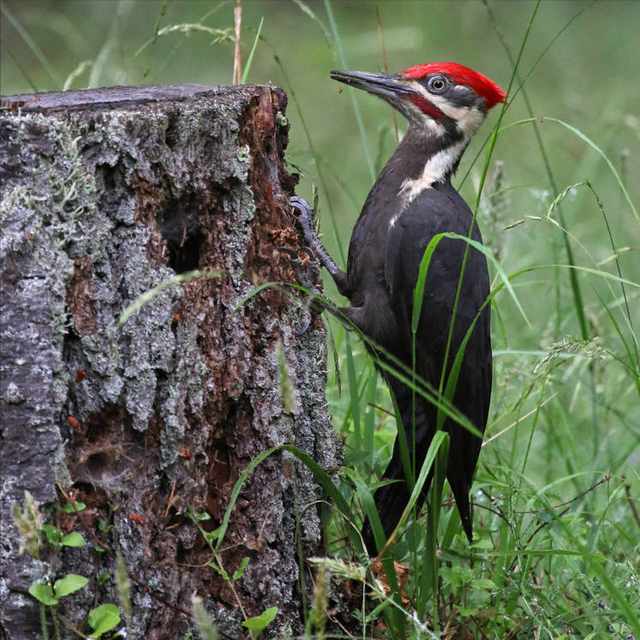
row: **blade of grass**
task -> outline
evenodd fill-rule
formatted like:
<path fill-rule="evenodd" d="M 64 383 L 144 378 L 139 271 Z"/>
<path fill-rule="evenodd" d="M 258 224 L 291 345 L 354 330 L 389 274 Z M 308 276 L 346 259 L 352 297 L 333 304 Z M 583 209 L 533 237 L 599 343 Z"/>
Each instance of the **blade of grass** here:
<path fill-rule="evenodd" d="M 520 84 L 510 103 L 521 90 L 529 116 L 533 118 L 534 112 L 530 101 L 524 87 L 527 80 L 552 45 L 569 26 L 575 20 L 588 8 L 598 0 L 594 0 L 590 4 L 579 11 L 556 33 L 534 62 L 521 82 L 518 72 L 516 76 Z M 574 304 L 583 339 L 588 339 L 588 331 L 580 287 L 576 275 L 572 273 L 570 277 L 570 282 L 574 299 Z M 543 162 L 549 183 L 553 193 L 558 193 L 557 185 L 551 168 L 551 164 L 537 124 L 534 120 L 534 134 Z M 496 33 L 512 65 L 514 64 L 513 56 L 506 39 L 503 34 L 498 21 L 487 0 L 482 0 L 493 23 Z M 556 307 L 556 317 L 558 322 L 561 315 L 560 306 L 560 285 L 556 276 L 555 285 Z M 562 237 L 569 264 L 575 264 L 571 246 L 567 237 Z M 566 228 L 563 212 L 560 208 L 559 215 L 562 226 Z"/>
<path fill-rule="evenodd" d="M 89 60 L 84 60 L 79 63 L 76 67 L 69 75 L 65 81 L 63 87 L 63 91 L 66 91 L 70 89 L 74 81 L 88 69 L 93 65 L 93 61 Z"/>
<path fill-rule="evenodd" d="M 55 89 L 61 89 L 63 85 L 63 80 L 57 73 L 46 56 L 18 19 L 9 11 L 4 2 L 0 3 L 0 10 L 6 19 L 23 40 L 38 60 L 43 68 L 53 81 Z"/>
<path fill-rule="evenodd" d="M 20 62 L 19 58 L 14 52 L 10 46 L 0 37 L 0 44 L 4 50 L 8 53 L 10 57 L 22 75 L 33 91 L 36 94 L 39 90 L 37 86 L 29 75 L 24 67 Z"/>
<path fill-rule="evenodd" d="M 302 11 L 314 21 L 319 28 L 323 35 L 328 45 L 331 46 L 331 36 L 326 26 L 313 10 L 306 3 L 301 0 L 292 0 Z"/>
<path fill-rule="evenodd" d="M 376 21 L 378 30 L 378 34 L 382 56 L 384 73 L 389 74 L 389 69 L 386 52 L 383 29 L 378 6 L 376 4 L 375 9 Z M 399 134 L 397 120 L 396 110 L 391 107 L 391 113 L 396 144 L 399 144 Z"/>
<path fill-rule="evenodd" d="M 326 205 L 329 211 L 334 237 L 341 259 L 342 264 L 346 264 L 346 255 L 338 228 L 331 198 L 330 199 L 326 181 L 324 176 L 322 164 L 316 151 L 302 110 L 299 103 L 294 89 L 289 79 L 285 69 L 281 61 L 274 48 L 269 44 L 273 54 L 274 59 L 283 74 L 287 87 L 287 93 L 296 108 L 307 142 L 310 154 L 313 159 L 318 175 L 319 181 L 325 194 Z"/>
<path fill-rule="evenodd" d="M 253 42 L 251 50 L 247 60 L 245 68 L 242 75 L 241 83 L 245 84 L 249 73 L 258 41 L 259 41 L 264 19 L 262 16 Z"/>
<path fill-rule="evenodd" d="M 357 380 L 350 336 L 347 332 L 346 339 L 346 349 L 347 375 L 349 387 L 350 407 L 353 425 L 354 441 L 355 447 L 358 451 L 362 450 L 361 435 L 360 405 Z"/>
<path fill-rule="evenodd" d="M 354 112 L 363 147 L 365 161 L 368 168 L 371 180 L 374 181 L 376 177 L 373 159 L 369 146 L 368 139 L 364 126 L 356 92 L 350 90 L 349 94 Z M 340 64 L 345 69 L 349 68 L 347 62 L 342 42 L 333 13 L 330 0 L 324 0 L 324 4 Z"/>
<path fill-rule="evenodd" d="M 359 336 L 361 340 L 369 346 L 374 356 L 374 361 L 381 371 L 386 372 L 403 383 L 423 397 L 456 423 L 477 436 L 481 436 L 476 427 L 449 402 L 438 393 L 424 380 L 417 376 L 413 376 L 412 369 L 361 332 L 358 327 L 352 324 L 346 316 L 341 316 L 340 311 L 334 308 L 333 314 L 340 317 L 343 323 Z M 289 283 L 268 282 L 258 286 L 242 298 L 235 308 L 236 310 L 252 297 L 267 287 L 279 287 L 284 286 L 297 289 L 314 298 L 324 303 L 327 308 L 333 304 L 321 296 L 297 284 Z M 509 281 L 534 269 L 529 267 L 507 278 L 507 282 L 500 283 L 492 292 L 487 302 L 492 299 L 505 286 L 512 286 Z M 455 234 L 443 234 L 444 238 L 449 235 L 471 243 L 475 242 L 466 237 Z"/>
<path fill-rule="evenodd" d="M 438 544 L 437 537 L 447 465 L 449 449 L 449 434 L 440 430 L 437 435 L 442 434 L 446 435 L 438 449 L 433 465 L 434 471 L 432 485 L 428 503 L 426 538 L 425 543 L 425 558 L 417 595 L 418 607 L 418 618 L 424 619 L 429 598 L 433 601 L 433 626 L 438 629 L 439 621 L 439 603 L 437 598 L 439 574 Z"/>
<path fill-rule="evenodd" d="M 447 337 L 447 341 L 438 392 L 442 393 L 445 386 L 445 379 L 447 375 L 448 365 L 453 337 L 453 333 L 462 289 L 462 285 L 470 249 L 470 245 L 466 245 L 464 254 L 454 302 L 452 316 Z M 501 123 L 506 111 L 507 104 L 503 103 L 502 107 L 490 138 L 478 189 L 476 201 L 468 236 L 470 241 L 475 227 L 483 188 L 488 172 L 493 151 L 498 138 Z M 541 1 L 537 0 L 526 28 L 517 57 L 515 61 L 507 89 L 507 93 L 511 90 L 531 29 Z M 487 254 L 493 257 L 491 251 Z"/>
<path fill-rule="evenodd" d="M 166 27 L 160 30 L 160 24 L 166 12 L 167 3 L 165 1 L 156 20 L 154 28 L 153 36 L 142 44 L 134 54 L 131 60 L 135 60 L 150 46 L 154 46 L 160 37 L 172 32 L 170 27 Z M 180 39 L 173 49 L 167 55 L 164 62 L 160 65 L 160 71 L 167 67 L 184 43 L 184 39 Z M 231 0 L 224 0 L 204 14 L 195 24 L 201 25 L 207 19 L 221 8 L 230 3 Z M 225 39 L 232 39 L 230 30 L 218 30 L 225 34 Z M 151 69 L 148 65 L 143 74 L 143 78 L 149 77 L 151 73 Z"/>
<path fill-rule="evenodd" d="M 221 276 L 220 272 L 195 270 L 173 276 L 167 280 L 160 283 L 142 294 L 122 312 L 118 320 L 118 326 L 121 327 L 128 321 L 131 316 L 140 311 L 143 306 L 154 299 L 170 286 L 187 282 L 200 277 L 213 278 L 217 278 Z"/>
<path fill-rule="evenodd" d="M 523 318 L 529 327 L 533 328 L 510 282 L 510 278 L 506 274 L 504 270 L 489 248 L 474 240 L 469 237 L 450 232 L 438 234 L 431 239 L 423 254 L 413 295 L 412 325 L 411 326 L 412 332 L 416 333 L 421 313 L 428 268 L 434 251 L 439 243 L 443 238 L 456 239 L 463 241 L 483 254 L 496 270 L 506 288 Z"/>
<path fill-rule="evenodd" d="M 548 121 L 555 122 L 563 126 L 573 133 L 587 144 L 601 156 L 613 174 L 624 195 L 627 202 L 632 211 L 637 222 L 640 224 L 640 215 L 631 198 L 625 186 L 623 181 L 615 167 L 606 154 L 587 136 L 575 127 L 559 119 L 551 117 L 545 116 L 543 121 Z"/>
<path fill-rule="evenodd" d="M 439 431 L 434 436 L 426 455 L 408 502 L 397 524 L 389 538 L 386 542 L 385 547 L 395 538 L 406 520 L 412 512 L 423 491 L 429 472 L 434 464 L 439 451 L 444 446 L 448 451 L 449 441 L 449 434 L 443 431 Z"/>
<path fill-rule="evenodd" d="M 215 548 L 216 552 L 220 549 L 226 533 L 233 508 L 248 477 L 255 469 L 260 464 L 268 457 L 277 452 L 287 451 L 299 459 L 313 474 L 317 482 L 321 485 L 337 508 L 344 514 L 348 514 L 350 510 L 347 502 L 333 482 L 330 475 L 309 455 L 293 445 L 280 445 L 261 452 L 251 461 L 235 483 L 230 496 L 229 503 L 224 514 Z M 353 532 L 352 540 L 356 549 L 363 550 L 361 540 Z"/>
<path fill-rule="evenodd" d="M 104 67 L 108 64 L 112 51 L 115 48 L 119 34 L 120 20 L 126 21 L 132 10 L 135 4 L 135 0 L 119 0 L 116 4 L 115 13 L 108 30 L 103 44 L 94 61 L 89 78 L 87 88 L 93 88 L 97 87 L 103 82 L 112 82 L 112 80 L 101 80 L 101 75 Z"/>
<path fill-rule="evenodd" d="M 364 451 L 369 453 L 366 463 L 370 469 L 373 469 L 374 435 L 375 431 L 375 424 L 376 412 L 374 406 L 376 402 L 378 374 L 372 366 L 366 385 L 366 389 L 367 407 L 364 422 L 364 438 L 363 447 Z"/>
<path fill-rule="evenodd" d="M 573 535 L 571 531 L 562 518 L 556 518 L 556 522 L 560 523 L 564 530 L 567 537 L 580 552 L 584 560 L 588 563 L 590 570 L 597 574 L 612 600 L 616 603 L 619 608 L 620 614 L 624 616 L 629 625 L 633 628 L 635 634 L 640 636 L 640 618 L 625 596 L 610 577 L 608 572 L 602 561 L 602 557 L 588 552 L 586 548 L 578 537 Z"/>
<path fill-rule="evenodd" d="M 588 179 L 585 183 L 595 197 L 598 206 L 602 214 L 612 251 L 617 271 L 619 277 L 622 278 L 622 272 L 618 256 L 618 252 L 616 248 L 612 233 L 603 203 Z M 634 348 L 636 362 L 640 362 L 637 340 L 635 338 L 635 332 L 627 295 L 625 287 L 621 282 L 621 291 L 627 318 L 633 339 L 632 341 Z"/>

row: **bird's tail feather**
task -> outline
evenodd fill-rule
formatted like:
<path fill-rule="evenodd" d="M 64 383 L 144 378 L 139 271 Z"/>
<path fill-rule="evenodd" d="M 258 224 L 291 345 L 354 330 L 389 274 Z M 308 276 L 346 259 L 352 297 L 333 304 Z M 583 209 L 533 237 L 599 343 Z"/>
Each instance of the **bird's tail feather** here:
<path fill-rule="evenodd" d="M 400 481 L 388 484 L 378 489 L 374 497 L 375 506 L 380 518 L 386 539 L 391 535 L 410 499 L 410 495 L 403 465 L 399 436 L 395 443 L 393 455 L 384 474 L 384 479 Z M 405 398 L 396 390 L 396 399 L 401 415 L 406 434 L 410 458 L 413 458 L 413 442 L 417 444 L 415 453 L 416 467 L 413 474 L 416 478 L 420 471 L 420 466 L 424 460 L 434 435 L 435 413 L 421 401 L 416 404 L 415 419 L 415 430 L 413 416 L 413 401 L 411 397 Z M 363 532 L 363 536 L 368 553 L 373 556 L 377 555 L 375 540 L 370 523 L 367 518 Z M 423 499 L 426 495 L 432 480 L 432 471 L 430 471 L 422 491 Z"/>
<path fill-rule="evenodd" d="M 413 420 L 413 399 L 400 389 L 395 389 L 396 399 L 401 415 L 407 438 L 409 453 L 413 459 L 413 442 L 416 447 L 414 477 L 417 477 L 435 433 L 437 410 L 434 406 L 423 401 L 417 400 L 415 415 L 415 428 Z M 399 480 L 379 488 L 375 493 L 374 500 L 386 538 L 391 535 L 410 499 L 410 494 L 406 480 L 398 437 L 396 439 L 393 455 L 384 475 L 385 480 Z M 465 430 L 453 428 L 451 434 L 451 439 L 447 469 L 447 475 L 460 515 L 463 528 L 470 542 L 472 538 L 472 525 L 469 492 L 470 479 L 466 472 L 468 465 L 461 457 L 466 449 L 460 445 L 459 439 L 468 437 Z M 378 552 L 370 523 L 367 518 L 363 531 L 363 537 L 368 553 L 374 557 Z M 425 498 L 432 482 L 433 470 L 430 471 L 422 490 L 422 497 Z"/>

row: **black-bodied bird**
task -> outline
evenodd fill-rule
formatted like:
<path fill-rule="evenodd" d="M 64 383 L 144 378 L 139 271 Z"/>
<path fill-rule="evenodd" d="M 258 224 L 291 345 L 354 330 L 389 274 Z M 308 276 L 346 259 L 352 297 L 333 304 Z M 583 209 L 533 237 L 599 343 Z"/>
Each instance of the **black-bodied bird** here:
<path fill-rule="evenodd" d="M 471 325 L 476 322 L 465 348 L 451 404 L 483 434 L 489 409 L 492 379 L 492 357 L 490 333 L 489 276 L 484 255 L 462 239 L 442 238 L 430 260 L 415 339 L 411 327 L 416 281 L 426 247 L 435 235 L 448 231 L 482 242 L 472 211 L 451 184 L 451 179 L 472 136 L 483 122 L 489 109 L 505 100 L 505 93 L 487 77 L 456 63 L 431 63 L 414 66 L 396 75 L 340 71 L 331 71 L 331 78 L 381 97 L 408 119 L 408 130 L 370 191 L 351 236 L 346 273 L 338 268 L 315 234 L 311 208 L 300 198 L 291 199 L 307 243 L 334 279 L 340 293 L 349 298 L 351 305 L 338 310 L 378 346 L 383 359 L 386 352 L 411 369 L 413 344 L 415 340 L 415 372 L 432 392 L 445 389 L 453 361 Z M 482 440 L 448 416 L 443 425 L 450 435 L 450 449 L 446 473 L 468 538 L 473 538 L 469 494 Z M 415 457 L 417 475 L 436 431 L 438 410 L 435 404 L 416 393 L 392 373 L 382 371 L 399 407 L 411 457 Z M 375 502 L 386 537 L 394 530 L 410 497 L 402 462 L 399 438 L 384 477 L 401 481 L 387 484 L 375 492 Z M 363 531 L 368 552 L 374 556 L 378 551 L 368 522 Z"/>

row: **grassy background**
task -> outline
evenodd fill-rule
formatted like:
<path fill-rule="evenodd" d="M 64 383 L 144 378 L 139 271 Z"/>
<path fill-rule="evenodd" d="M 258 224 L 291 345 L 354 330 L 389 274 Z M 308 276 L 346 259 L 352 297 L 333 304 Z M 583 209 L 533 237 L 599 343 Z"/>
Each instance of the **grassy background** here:
<path fill-rule="evenodd" d="M 491 415 L 475 488 L 478 547 L 470 552 L 455 532 L 455 521 L 450 514 L 440 522 L 444 582 L 438 614 L 467 637 L 624 637 L 638 630 L 639 582 L 640 357 L 638 344 L 640 275 L 640 219 L 629 202 L 640 203 L 640 126 L 638 103 L 640 3 L 631 0 L 565 1 L 543 1 L 536 12 L 519 68 L 531 111 L 515 81 L 502 126 L 536 116 L 543 154 L 532 122 L 500 132 L 478 210 L 484 235 L 508 275 L 520 274 L 512 282 L 529 324 L 503 289 L 494 300 L 495 381 Z M 243 2 L 243 53 L 246 60 L 261 20 L 265 19 L 247 81 L 283 86 L 289 94 L 290 141 L 288 160 L 303 173 L 299 194 L 311 198 L 313 181 L 319 188 L 322 226 L 328 247 L 341 263 L 352 227 L 367 192 L 395 145 L 390 108 L 380 101 L 332 83 L 327 76 L 331 68 L 377 71 L 383 66 L 375 9 L 377 3 L 390 71 L 429 61 L 454 61 L 471 66 L 507 89 L 513 66 L 503 44 L 516 56 L 537 4 L 531 1 L 453 1 L 309 2 L 253 0 Z M 231 81 L 233 58 L 233 3 L 193 1 L 3 1 L 2 8 L 1 92 L 5 94 L 119 84 L 186 83 L 226 84 Z M 330 369 L 329 397 L 336 423 L 352 452 L 351 463 L 365 476 L 384 467 L 395 422 L 386 417 L 390 399 L 359 344 L 332 325 L 338 363 Z M 485 152 L 473 163 L 498 116 L 495 109 L 467 152 L 454 182 L 472 206 L 481 180 Z M 407 616 L 401 623 L 387 618 L 388 634 L 434 637 Z M 419 570 L 410 529 L 396 550 L 396 558 Z M 410 580 L 411 607 L 425 618 L 429 591 Z M 217 35 L 194 26 L 163 32 L 168 26 L 196 24 L 223 31 Z M 591 140 L 608 160 L 577 133 L 548 118 L 560 119 Z M 575 269 L 568 267 L 567 243 L 572 250 Z M 504 163 L 498 177 L 494 161 Z M 363 136 L 353 104 L 361 115 Z M 560 207 L 550 207 L 560 193 Z M 327 282 L 328 296 L 338 298 Z"/>

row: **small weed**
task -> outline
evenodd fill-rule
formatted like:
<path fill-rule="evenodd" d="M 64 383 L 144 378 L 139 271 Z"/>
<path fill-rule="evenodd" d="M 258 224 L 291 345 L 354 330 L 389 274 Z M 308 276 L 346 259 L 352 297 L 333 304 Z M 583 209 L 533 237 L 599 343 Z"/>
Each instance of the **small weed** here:
<path fill-rule="evenodd" d="M 26 492 L 22 509 L 18 504 L 13 504 L 13 515 L 22 539 L 21 550 L 26 550 L 36 559 L 40 559 L 41 543 L 43 535 L 54 550 L 64 547 L 82 547 L 86 544 L 82 535 L 76 532 L 65 534 L 53 525 L 43 524 L 37 506 L 30 493 Z M 57 609 L 61 599 L 82 589 L 89 584 L 89 579 L 83 576 L 70 573 L 54 581 L 47 577 L 29 586 L 28 593 L 41 604 L 41 627 L 43 638 L 48 639 L 47 613 L 51 619 L 57 639 L 61 637 L 60 628 L 62 624 L 80 637 L 87 637 L 74 627 L 58 613 Z M 121 622 L 118 606 L 107 603 L 91 609 L 87 615 L 87 622 L 92 631 L 89 637 L 97 639 L 114 630 Z M 58 504 L 56 508 L 65 513 L 76 513 L 84 509 L 85 505 L 79 502 L 68 503 L 62 507 Z M 99 587 L 109 578 L 102 574 L 96 578 L 96 583 Z M 117 632 L 110 637 L 120 637 Z"/>
<path fill-rule="evenodd" d="M 224 567 L 219 552 L 219 545 L 226 530 L 222 525 L 211 532 L 206 531 L 201 523 L 208 521 L 211 517 L 206 513 L 197 514 L 191 505 L 185 514 L 197 528 L 207 544 L 211 552 L 211 558 L 206 564 L 222 577 L 232 592 L 244 619 L 241 625 L 249 630 L 255 639 L 275 618 L 278 612 L 278 607 L 268 608 L 258 616 L 248 617 L 241 599 L 235 586 L 237 581 L 241 579 L 249 560 L 248 556 L 243 558 L 237 570 L 230 576 Z M 204 610 L 200 605 L 194 604 L 194 610 L 197 605 L 198 616 L 203 614 Z M 229 506 L 227 512 L 231 511 Z"/>

